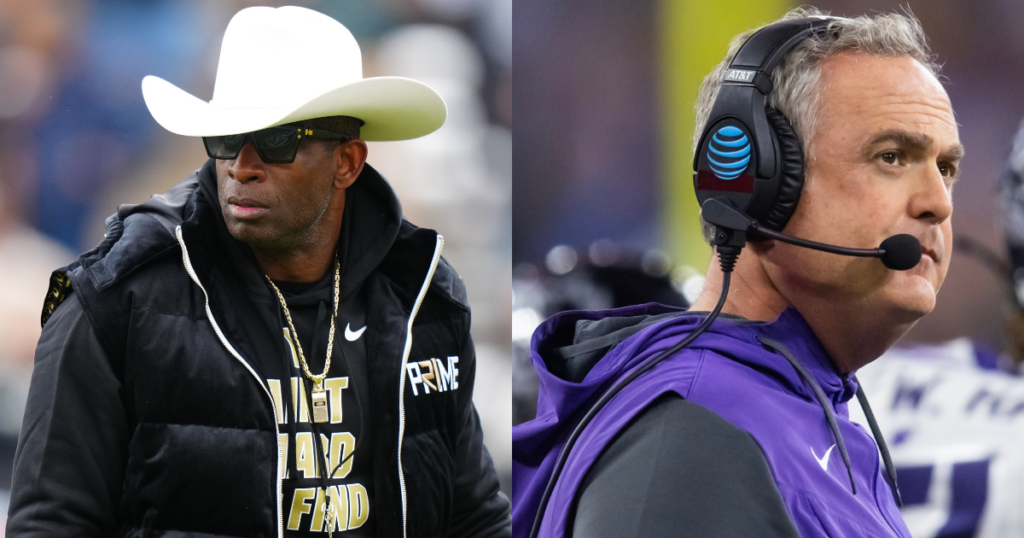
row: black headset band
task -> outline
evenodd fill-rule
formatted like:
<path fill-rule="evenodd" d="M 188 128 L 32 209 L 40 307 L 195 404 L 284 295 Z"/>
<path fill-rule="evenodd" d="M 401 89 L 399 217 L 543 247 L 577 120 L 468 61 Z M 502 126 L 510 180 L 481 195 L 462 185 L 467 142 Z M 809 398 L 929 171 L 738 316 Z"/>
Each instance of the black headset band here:
<path fill-rule="evenodd" d="M 796 45 L 813 33 L 820 31 L 836 19 L 830 18 L 813 17 L 779 22 L 760 29 L 743 44 L 729 65 L 729 69 L 741 69 L 757 71 L 770 77 L 773 70 Z"/>
<path fill-rule="evenodd" d="M 723 84 L 750 84 L 756 87 L 765 95 L 770 94 L 773 89 L 771 78 L 772 71 L 795 46 L 812 34 L 825 28 L 835 19 L 814 17 L 780 22 L 760 29 L 743 44 L 730 63 L 723 80 Z"/>

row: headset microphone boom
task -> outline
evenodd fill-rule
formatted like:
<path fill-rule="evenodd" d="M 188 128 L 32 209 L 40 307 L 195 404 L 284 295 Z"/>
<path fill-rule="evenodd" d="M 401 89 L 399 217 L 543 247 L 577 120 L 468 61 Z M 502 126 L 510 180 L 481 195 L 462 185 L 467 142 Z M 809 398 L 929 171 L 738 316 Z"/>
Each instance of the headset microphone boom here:
<path fill-rule="evenodd" d="M 887 268 L 900 271 L 912 269 L 920 262 L 922 251 L 920 241 L 914 236 L 907 234 L 899 234 L 891 236 L 882 242 L 878 249 L 863 249 L 835 246 L 790 236 L 771 229 L 747 217 L 732 207 L 725 201 L 712 197 L 703 204 L 701 215 L 704 221 L 716 227 L 716 234 L 720 233 L 723 228 L 746 233 L 751 231 L 782 242 L 810 249 L 842 255 L 857 257 L 878 257 Z"/>

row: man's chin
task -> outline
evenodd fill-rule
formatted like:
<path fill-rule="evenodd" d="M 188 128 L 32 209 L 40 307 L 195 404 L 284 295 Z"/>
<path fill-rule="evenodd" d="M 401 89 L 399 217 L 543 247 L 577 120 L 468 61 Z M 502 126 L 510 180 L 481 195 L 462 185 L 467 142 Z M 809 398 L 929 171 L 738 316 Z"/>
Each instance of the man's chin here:
<path fill-rule="evenodd" d="M 896 317 L 895 322 L 900 323 L 915 322 L 933 310 L 936 304 L 936 293 L 931 283 L 922 278 L 918 277 L 894 290 L 886 297 L 889 308 Z"/>
<path fill-rule="evenodd" d="M 278 248 L 281 241 L 275 234 L 268 233 L 266 225 L 261 223 L 242 221 L 229 218 L 225 220 L 230 235 L 237 240 L 246 243 L 255 248 L 271 249 Z"/>

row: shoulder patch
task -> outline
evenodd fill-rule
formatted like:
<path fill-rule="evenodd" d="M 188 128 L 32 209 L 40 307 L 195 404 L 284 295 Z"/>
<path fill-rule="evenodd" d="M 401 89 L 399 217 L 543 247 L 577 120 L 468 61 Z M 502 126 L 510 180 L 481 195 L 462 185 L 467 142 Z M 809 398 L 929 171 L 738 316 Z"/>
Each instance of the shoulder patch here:
<path fill-rule="evenodd" d="M 56 308 L 60 306 L 72 291 L 71 280 L 64 269 L 58 269 L 51 274 L 49 288 L 45 298 L 41 316 L 41 326 L 45 327 L 48 320 L 52 315 Z"/>

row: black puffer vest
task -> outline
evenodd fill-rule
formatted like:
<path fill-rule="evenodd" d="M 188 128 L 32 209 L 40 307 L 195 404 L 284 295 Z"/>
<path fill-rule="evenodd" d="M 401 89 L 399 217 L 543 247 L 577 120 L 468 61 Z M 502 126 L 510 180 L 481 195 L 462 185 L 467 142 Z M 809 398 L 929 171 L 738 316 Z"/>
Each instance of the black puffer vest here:
<path fill-rule="evenodd" d="M 168 206 L 142 211 L 135 205 L 108 220 L 108 236 L 98 247 L 54 275 L 47 312 L 52 312 L 69 286 L 76 293 L 125 386 L 122 397 L 131 433 L 120 508 L 121 536 L 278 536 L 282 534 L 278 432 L 272 398 L 256 367 L 258 354 L 278 351 L 254 348 L 234 303 L 241 292 L 212 228 L 220 214 L 197 186 L 201 174 L 214 174 L 211 162 L 163 196 Z M 475 420 L 470 399 L 475 365 L 469 334 L 470 315 L 462 280 L 440 256 L 443 240 L 436 232 L 403 222 L 390 251 L 367 280 L 367 351 L 370 380 L 370 408 L 377 528 L 380 536 L 442 536 L 448 532 L 453 510 L 458 438 L 466 420 Z M 459 390 L 416 396 L 406 374 L 406 364 L 459 355 Z M 393 193 L 377 172 L 367 165 L 359 181 L 368 187 Z"/>

